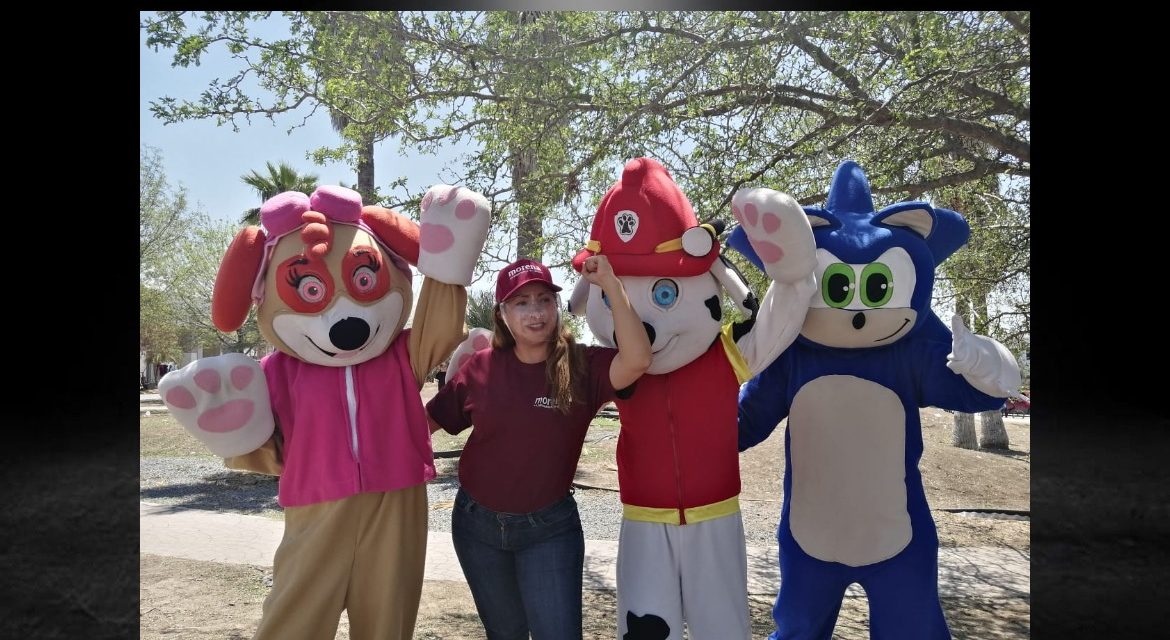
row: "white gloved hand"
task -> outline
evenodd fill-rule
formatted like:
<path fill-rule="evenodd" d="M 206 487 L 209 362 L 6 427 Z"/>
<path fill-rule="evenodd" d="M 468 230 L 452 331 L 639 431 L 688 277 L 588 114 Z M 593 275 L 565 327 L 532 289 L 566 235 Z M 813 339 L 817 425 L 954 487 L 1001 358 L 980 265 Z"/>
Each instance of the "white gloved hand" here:
<path fill-rule="evenodd" d="M 264 444 L 273 434 L 275 426 L 265 377 L 258 362 L 244 354 L 232 353 L 197 360 L 180 369 L 167 374 L 159 381 L 158 390 L 164 403 L 179 423 L 216 455 L 227 458 L 250 453 Z"/>
<path fill-rule="evenodd" d="M 474 328 L 469 331 L 468 337 L 456 347 L 450 358 L 447 373 L 446 380 L 450 380 L 455 374 L 476 351 L 489 348 L 494 334 L 491 330 L 480 328 Z"/>
<path fill-rule="evenodd" d="M 810 223 L 802 208 L 789 194 L 766 188 L 752 188 L 737 190 L 732 199 L 733 214 L 743 227 L 751 245 L 763 263 L 765 272 L 775 282 L 791 284 L 802 280 L 814 271 L 817 265 L 816 247 Z"/>
<path fill-rule="evenodd" d="M 443 283 L 470 286 L 474 267 L 481 254 L 490 225 L 490 209 L 487 199 L 480 194 L 464 187 L 457 187 L 441 184 L 430 188 L 421 201 L 419 258 L 417 268 L 423 274 Z"/>
<path fill-rule="evenodd" d="M 1004 398 L 1018 395 L 1021 382 L 1021 375 L 1018 363 L 1006 347 L 991 338 L 972 334 L 967 328 L 959 314 L 954 314 L 951 321 L 952 337 L 952 351 L 947 357 L 947 367 L 956 373 L 961 374 L 973 387 L 990 396 Z"/>

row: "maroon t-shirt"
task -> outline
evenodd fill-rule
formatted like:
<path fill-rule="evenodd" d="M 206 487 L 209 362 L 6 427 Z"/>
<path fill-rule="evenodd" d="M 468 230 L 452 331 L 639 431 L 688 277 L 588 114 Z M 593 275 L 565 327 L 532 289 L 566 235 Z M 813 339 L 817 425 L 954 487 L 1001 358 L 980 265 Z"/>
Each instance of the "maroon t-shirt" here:
<path fill-rule="evenodd" d="M 589 424 L 602 404 L 615 398 L 608 372 L 617 350 L 603 347 L 585 347 L 587 362 L 587 378 L 581 386 L 583 402 L 575 402 L 567 415 L 556 410 L 545 372 L 545 363 L 527 364 L 518 360 L 512 349 L 487 349 L 476 352 L 425 406 L 432 419 L 453 435 L 475 425 L 460 456 L 459 471 L 460 483 L 474 500 L 495 511 L 511 513 L 528 513 L 548 506 L 568 493 Z"/>

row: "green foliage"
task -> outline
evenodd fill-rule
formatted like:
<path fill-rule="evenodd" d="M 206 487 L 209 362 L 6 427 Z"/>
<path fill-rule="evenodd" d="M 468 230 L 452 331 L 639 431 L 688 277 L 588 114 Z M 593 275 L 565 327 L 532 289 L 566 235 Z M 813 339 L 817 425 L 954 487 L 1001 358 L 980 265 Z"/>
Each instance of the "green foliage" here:
<path fill-rule="evenodd" d="M 493 226 L 479 269 L 481 273 L 524 252 L 551 266 L 565 266 L 587 237 L 594 209 L 626 159 L 647 154 L 667 164 L 701 219 L 730 219 L 730 198 L 740 187 L 765 186 L 785 191 L 807 205 L 823 203 L 834 168 L 847 157 L 866 169 L 878 206 L 909 199 L 926 199 L 968 215 L 974 229 L 969 257 L 953 256 L 940 288 L 942 296 L 961 296 L 959 283 L 983 283 L 988 308 L 984 322 L 993 335 L 1024 337 L 1028 326 L 1027 225 L 1030 164 L 1030 13 L 985 11 L 543 12 L 283 12 L 289 36 L 260 42 L 248 30 L 268 12 L 160 12 L 142 22 L 149 45 L 169 51 L 177 67 L 193 64 L 211 47 L 228 46 L 241 62 L 238 74 L 213 82 L 192 100 L 164 96 L 152 102 L 153 113 L 166 122 L 208 118 L 223 124 L 323 109 L 344 119 L 341 146 L 312 152 L 315 158 L 358 157 L 368 142 L 395 141 L 405 161 L 447 147 L 463 154 L 435 180 L 474 188 L 493 201 Z M 379 187 L 388 205 L 412 213 L 427 186 L 384 180 Z"/>
<path fill-rule="evenodd" d="M 172 186 L 167 180 L 161 156 L 157 149 L 143 145 L 140 150 L 140 281 L 155 286 L 164 286 L 169 277 L 170 252 L 180 240 L 196 213 L 187 201 L 187 194 L 185 188 Z"/>
<path fill-rule="evenodd" d="M 238 330 L 228 333 L 221 332 L 212 325 L 210 307 L 215 281 L 222 258 L 238 230 L 236 225 L 226 222 L 215 222 L 204 219 L 192 227 L 185 240 L 176 252 L 176 276 L 170 294 L 176 306 L 177 314 L 186 333 L 187 351 L 194 350 L 196 346 L 204 346 L 205 353 L 238 352 L 256 355 L 264 343 L 258 329 L 255 308 L 251 308 L 244 323 Z"/>
<path fill-rule="evenodd" d="M 227 334 L 217 331 L 211 323 L 210 306 L 213 287 L 221 259 L 236 232 L 236 224 L 215 222 L 202 212 L 188 207 L 184 190 L 171 186 L 162 167 L 162 159 L 156 150 L 145 148 L 140 158 L 140 259 L 142 269 L 140 279 L 140 349 L 146 352 L 149 363 L 181 360 L 181 354 L 202 349 L 206 355 L 232 351 L 256 353 L 264 344 L 257 327 L 254 308 L 240 330 Z"/>
<path fill-rule="evenodd" d="M 164 292 L 140 283 L 140 349 L 146 353 L 150 365 L 168 361 L 177 362 L 182 352 L 180 345 L 180 328 L 176 322 L 174 309 Z"/>
<path fill-rule="evenodd" d="M 468 291 L 468 297 L 466 315 L 466 324 L 468 328 L 484 328 L 490 330 L 494 329 L 493 317 L 494 309 L 494 292 L 484 290 Z"/>

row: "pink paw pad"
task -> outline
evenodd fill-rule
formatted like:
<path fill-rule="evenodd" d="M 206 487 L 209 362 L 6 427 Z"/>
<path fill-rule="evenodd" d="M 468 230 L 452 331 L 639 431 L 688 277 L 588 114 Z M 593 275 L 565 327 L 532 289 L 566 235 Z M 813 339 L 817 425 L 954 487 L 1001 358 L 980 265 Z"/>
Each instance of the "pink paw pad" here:
<path fill-rule="evenodd" d="M 254 402 L 246 399 L 238 399 L 230 401 L 219 407 L 210 409 L 198 416 L 197 421 L 199 428 L 205 431 L 215 433 L 224 433 L 236 430 L 244 426 L 252 416 L 254 411 Z"/>
<path fill-rule="evenodd" d="M 421 211 L 424 212 L 429 208 L 432 202 L 433 198 L 433 191 L 428 191 L 424 196 L 421 202 L 420 207 Z"/>
<path fill-rule="evenodd" d="M 168 391 L 165 399 L 168 404 L 181 409 L 188 410 L 196 407 L 196 401 L 192 393 L 183 387 L 175 387 Z"/>
<path fill-rule="evenodd" d="M 471 358 L 471 354 L 464 354 L 460 356 L 457 364 L 457 368 L 461 367 Z"/>
<path fill-rule="evenodd" d="M 757 223 L 758 217 L 758 211 L 755 205 L 750 202 L 743 207 L 743 215 L 748 224 L 754 227 Z"/>
<path fill-rule="evenodd" d="M 762 261 L 768 264 L 774 264 L 780 262 L 784 256 L 784 251 L 777 245 L 768 241 L 756 240 L 752 240 L 752 246 Z"/>
<path fill-rule="evenodd" d="M 482 350 L 487 348 L 491 345 L 487 337 L 481 335 L 474 338 L 473 343 L 473 348 L 476 350 Z"/>
<path fill-rule="evenodd" d="M 255 371 L 252 368 L 244 366 L 237 366 L 231 370 L 230 375 L 231 385 L 238 390 L 243 390 L 252 380 Z"/>
<path fill-rule="evenodd" d="M 221 386 L 221 379 L 219 373 L 214 370 L 206 370 L 197 372 L 194 376 L 194 381 L 197 387 L 210 394 L 218 392 Z"/>
<path fill-rule="evenodd" d="M 769 234 L 775 233 L 781 226 L 782 222 L 781 218 L 776 214 L 769 212 L 763 214 L 762 219 L 762 225 L 765 232 Z"/>
<path fill-rule="evenodd" d="M 445 226 L 429 223 L 424 223 L 420 225 L 420 247 L 423 251 L 434 254 L 440 253 L 453 246 L 455 240 L 453 232 Z"/>
<path fill-rule="evenodd" d="M 458 204 L 455 210 L 455 217 L 461 220 L 468 220 L 475 216 L 476 212 L 476 204 L 471 200 L 464 200 Z"/>

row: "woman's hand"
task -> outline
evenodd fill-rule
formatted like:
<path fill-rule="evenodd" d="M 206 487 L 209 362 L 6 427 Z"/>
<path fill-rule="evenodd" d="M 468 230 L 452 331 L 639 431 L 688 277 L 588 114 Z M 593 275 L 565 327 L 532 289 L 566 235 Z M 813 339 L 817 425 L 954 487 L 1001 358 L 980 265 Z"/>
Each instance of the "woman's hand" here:
<path fill-rule="evenodd" d="M 609 262 L 605 255 L 594 255 L 585 259 L 582 265 L 582 276 L 589 282 L 605 289 L 607 284 L 611 285 L 616 283 L 617 279 Z"/>

